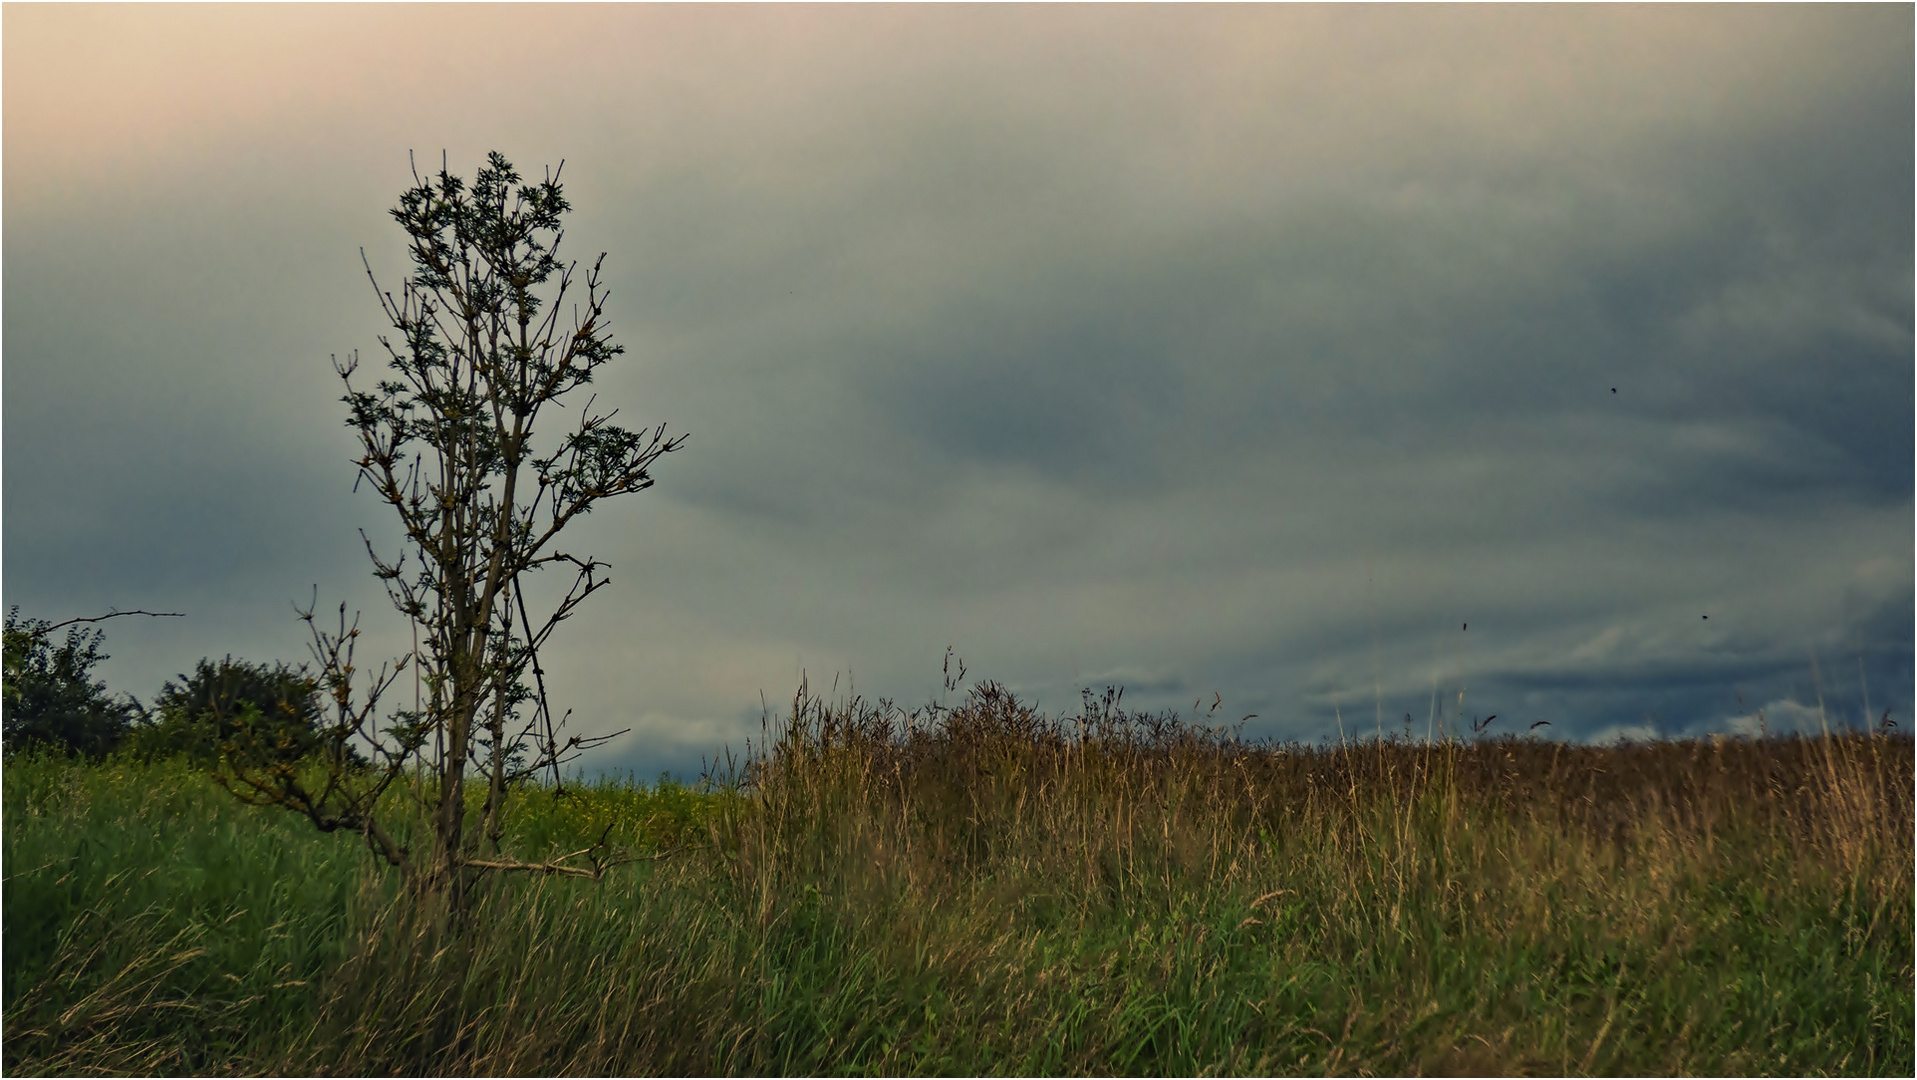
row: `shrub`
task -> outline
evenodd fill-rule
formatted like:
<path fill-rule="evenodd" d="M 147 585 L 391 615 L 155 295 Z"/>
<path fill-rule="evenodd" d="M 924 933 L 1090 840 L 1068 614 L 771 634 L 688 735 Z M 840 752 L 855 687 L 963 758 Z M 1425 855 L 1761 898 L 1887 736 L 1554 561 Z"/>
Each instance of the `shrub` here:
<path fill-rule="evenodd" d="M 130 746 L 147 758 L 181 754 L 209 767 L 219 761 L 223 747 L 243 737 L 251 747 L 268 746 L 275 757 L 296 761 L 320 748 L 321 739 L 314 727 L 320 715 L 317 683 L 303 669 L 282 663 L 252 663 L 229 656 L 218 662 L 201 659 L 192 673 L 167 682 L 156 700 L 157 719 L 134 732 Z"/>
<path fill-rule="evenodd" d="M 109 657 L 101 650 L 104 632 L 94 627 L 71 626 L 61 644 L 55 645 L 50 635 L 56 626 L 43 619 L 21 619 L 17 605 L 7 612 L 4 633 L 4 747 L 9 754 L 33 744 L 87 757 L 101 757 L 119 745 L 142 710 L 135 700 L 110 696 L 104 684 L 90 679 L 92 667 Z"/>

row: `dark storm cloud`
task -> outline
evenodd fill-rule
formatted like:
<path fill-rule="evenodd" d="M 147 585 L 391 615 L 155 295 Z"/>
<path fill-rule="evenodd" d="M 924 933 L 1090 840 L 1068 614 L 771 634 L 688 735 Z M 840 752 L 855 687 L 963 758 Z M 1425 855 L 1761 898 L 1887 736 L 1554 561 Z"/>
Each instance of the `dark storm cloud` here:
<path fill-rule="evenodd" d="M 1121 683 L 1139 707 L 1185 708 L 1217 691 L 1254 732 L 1291 736 L 1516 715 L 1550 719 L 1553 738 L 1804 720 L 1821 684 L 1849 715 L 1912 704 L 1912 81 L 1908 9 L 1275 9 L 547 10 L 570 80 L 483 111 L 428 91 L 526 44 L 522 11 L 483 9 L 427 59 L 404 53 L 404 9 L 140 13 L 141 35 L 73 13 L 8 10 L 5 385 L 7 600 L 56 617 L 117 605 L 192 609 L 189 628 L 112 626 L 113 678 L 144 694 L 203 654 L 299 655 L 287 605 L 315 583 L 366 608 L 388 647 L 402 642 L 366 574 L 356 529 L 383 523 L 372 500 L 354 496 L 329 353 L 373 349 L 378 329 L 356 250 L 395 282 L 400 249 L 382 212 L 405 181 L 405 150 L 446 148 L 459 172 L 497 145 L 529 172 L 565 156 L 575 256 L 609 249 L 615 333 L 630 353 L 596 388 L 629 419 L 693 432 L 652 493 L 583 524 L 580 543 L 614 564 L 615 589 L 575 620 L 552 667 L 591 730 L 639 729 L 606 763 L 679 767 L 758 730 L 760 690 L 778 708 L 802 675 L 912 702 L 936 693 L 945 646 L 1049 708 L 1075 707 L 1081 688 Z M 54 48 L 84 31 L 92 53 Z"/>

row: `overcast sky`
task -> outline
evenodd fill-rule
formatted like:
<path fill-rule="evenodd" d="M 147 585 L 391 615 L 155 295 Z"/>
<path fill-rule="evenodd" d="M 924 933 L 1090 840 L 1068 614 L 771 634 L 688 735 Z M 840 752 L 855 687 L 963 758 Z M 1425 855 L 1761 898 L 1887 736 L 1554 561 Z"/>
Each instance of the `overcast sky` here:
<path fill-rule="evenodd" d="M 1076 707 L 1080 688 L 1124 684 L 1128 705 L 1188 710 L 1200 698 L 1253 734 L 1298 739 L 1427 728 L 1437 710 L 1572 739 L 1781 727 L 1892 711 L 1908 731 L 1913 683 L 1913 14 L 1909 5 L 1643 8 L 1150 7 L 5 7 L 4 20 L 4 603 L 49 620 L 140 607 L 187 618 L 107 622 L 108 684 L 146 699 L 203 656 L 302 660 L 294 600 L 361 607 L 375 647 L 403 650 L 408 634 L 372 578 L 357 532 L 392 535 L 380 503 L 352 490 L 354 449 L 329 355 L 376 352 L 382 325 L 358 252 L 394 287 L 405 270 L 403 237 L 386 213 L 409 182 L 408 152 L 469 176 L 493 148 L 533 176 L 564 158 L 571 255 L 606 253 L 615 339 L 628 349 L 595 387 L 624 420 L 691 434 L 648 491 L 575 524 L 567 545 L 612 563 L 614 583 L 564 628 L 550 657 L 556 700 L 586 732 L 635 729 L 595 759 L 603 768 L 678 769 L 760 730 L 761 702 L 788 702 L 801 675 L 914 704 L 938 692 L 945 648 L 1049 711 Z"/>

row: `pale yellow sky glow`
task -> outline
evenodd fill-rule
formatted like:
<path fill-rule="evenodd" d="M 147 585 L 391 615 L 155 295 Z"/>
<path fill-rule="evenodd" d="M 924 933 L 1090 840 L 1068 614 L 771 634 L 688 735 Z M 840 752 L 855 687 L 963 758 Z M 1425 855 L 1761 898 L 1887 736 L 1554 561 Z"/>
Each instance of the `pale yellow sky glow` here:
<path fill-rule="evenodd" d="M 1842 73 L 1845 58 L 1823 22 L 1801 9 L 1643 8 L 1116 7 L 828 8 L 569 5 L 12 5 L 5 7 L 5 138 L 10 198 L 33 200 L 98 184 L 181 180 L 211 166 L 207 156 L 310 140 L 444 146 L 467 155 L 489 140 L 566 142 L 584 149 L 598 132 L 648 152 L 724 157 L 787 182 L 844 164 L 810 159 L 797 142 L 849 140 L 945 101 L 969 111 L 999 111 L 1025 125 L 1138 147 L 1134 181 L 1186 185 L 1190 197 L 1248 197 L 1280 165 L 1292 184 L 1314 174 L 1327 182 L 1402 160 L 1406 142 L 1439 156 L 1573 154 L 1651 129 L 1746 123 L 1769 116 Z"/>

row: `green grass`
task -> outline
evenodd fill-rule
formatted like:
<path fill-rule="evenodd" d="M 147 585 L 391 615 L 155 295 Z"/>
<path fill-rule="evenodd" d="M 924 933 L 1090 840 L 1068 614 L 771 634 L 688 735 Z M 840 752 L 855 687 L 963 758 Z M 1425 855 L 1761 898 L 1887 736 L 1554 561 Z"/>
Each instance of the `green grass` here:
<path fill-rule="evenodd" d="M 639 851 L 696 846 L 671 858 L 619 868 L 603 881 L 498 877 L 482 891 L 471 934 L 455 934 L 409 910 L 356 836 L 322 836 L 288 813 L 243 807 L 183 764 L 15 758 L 5 768 L 5 1062 L 7 1071 L 404 1074 L 805 1073 L 1652 1073 L 1909 1075 L 1913 1069 L 1912 743 L 1859 736 L 1592 749 L 1515 741 L 1316 750 L 1244 747 L 1198 729 L 1111 714 L 1051 721 L 987 691 L 954 712 L 914 721 L 859 703 L 800 702 L 790 728 L 729 792 L 608 782 L 562 798 L 531 791 L 510 816 L 514 852 L 544 858 L 600 837 Z"/>

